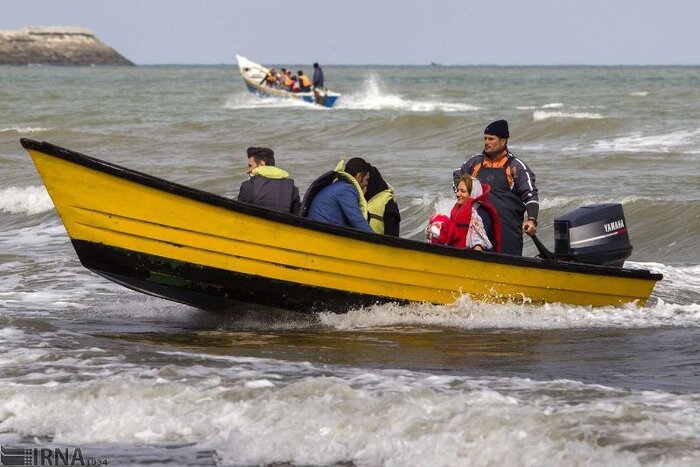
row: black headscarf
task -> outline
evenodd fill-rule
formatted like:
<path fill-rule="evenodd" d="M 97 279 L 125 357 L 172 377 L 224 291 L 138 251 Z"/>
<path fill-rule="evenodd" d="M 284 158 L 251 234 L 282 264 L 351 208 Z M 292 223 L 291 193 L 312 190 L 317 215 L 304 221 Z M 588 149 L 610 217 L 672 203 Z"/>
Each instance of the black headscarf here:
<path fill-rule="evenodd" d="M 383 178 L 377 167 L 371 166 L 369 171 L 370 177 L 365 195 L 365 199 L 369 200 L 377 194 L 382 191 L 388 189 L 388 185 Z"/>
<path fill-rule="evenodd" d="M 392 197 L 386 205 L 383 216 L 384 218 L 384 234 L 398 237 L 400 234 L 400 228 L 401 216 L 396 202 Z M 369 201 L 376 195 L 381 192 L 388 189 L 388 185 L 377 168 L 373 166 L 370 166 L 370 177 L 367 189 L 364 197 Z"/>

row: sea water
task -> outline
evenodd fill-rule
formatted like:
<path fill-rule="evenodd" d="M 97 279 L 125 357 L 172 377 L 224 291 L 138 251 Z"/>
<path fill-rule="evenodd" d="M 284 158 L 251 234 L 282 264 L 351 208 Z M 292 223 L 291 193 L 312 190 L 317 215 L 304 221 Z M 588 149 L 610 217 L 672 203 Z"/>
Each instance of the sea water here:
<path fill-rule="evenodd" d="M 328 87 L 344 94 L 334 109 L 249 95 L 234 66 L 147 66 L 131 68 L 0 67 L 0 445 L 29 448 L 81 448 L 83 455 L 117 464 L 180 465 L 698 465 L 700 455 L 700 67 L 324 67 Z M 536 172 L 541 202 L 539 237 L 552 248 L 554 217 L 585 203 L 622 202 L 634 249 L 627 266 L 664 273 L 646 307 L 589 307 L 562 305 L 482 304 L 465 297 L 448 306 L 388 304 L 336 313 L 283 314 L 253 306 L 236 315 L 214 314 L 135 293 L 101 278 L 81 267 L 48 195 L 19 139 L 25 137 L 46 141 L 166 179 L 233 198 L 245 177 L 246 146 L 273 147 L 278 165 L 291 173 L 302 193 L 316 176 L 334 167 L 338 160 L 360 155 L 378 167 L 396 190 L 404 237 L 420 240 L 428 216 L 452 206 L 451 174 L 469 155 L 481 151 L 483 127 L 501 117 L 511 122 L 510 148 Z M 525 255 L 534 256 L 537 249 L 526 239 Z"/>

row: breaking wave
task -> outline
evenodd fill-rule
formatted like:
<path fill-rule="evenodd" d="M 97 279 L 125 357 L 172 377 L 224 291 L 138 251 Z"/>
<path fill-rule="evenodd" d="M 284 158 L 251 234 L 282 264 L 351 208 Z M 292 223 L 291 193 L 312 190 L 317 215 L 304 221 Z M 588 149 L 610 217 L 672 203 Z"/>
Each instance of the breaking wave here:
<path fill-rule="evenodd" d="M 4 212 L 16 214 L 24 214 L 31 215 L 49 211 L 54 207 L 46 188 L 42 186 L 40 187 L 31 186 L 23 188 L 12 187 L 4 189 L 0 189 L 0 212 Z"/>
<path fill-rule="evenodd" d="M 0 133 L 7 132 L 14 132 L 22 134 L 29 134 L 48 131 L 52 131 L 52 128 L 36 127 L 21 127 L 15 126 L 17 127 L 12 127 L 0 128 Z"/>
<path fill-rule="evenodd" d="M 601 119 L 606 118 L 602 115 L 597 113 L 581 112 L 564 112 L 538 111 L 533 112 L 533 121 L 539 121 L 551 119 Z"/>
<path fill-rule="evenodd" d="M 363 89 L 356 93 L 343 96 L 336 107 L 342 109 L 365 110 L 397 110 L 415 112 L 468 112 L 478 110 L 480 107 L 464 103 L 447 102 L 426 100 L 422 101 L 406 99 L 398 95 L 390 93 L 384 90 L 379 79 L 375 76 L 371 76 L 365 83 Z"/>
<path fill-rule="evenodd" d="M 288 98 L 264 97 L 249 93 L 243 94 L 236 94 L 227 98 L 223 106 L 226 109 L 248 109 L 271 108 L 305 108 L 310 109 L 325 110 L 324 107 L 312 104 L 298 99 Z"/>
<path fill-rule="evenodd" d="M 667 133 L 651 135 L 645 135 L 638 133 L 607 140 L 598 140 L 593 143 L 592 150 L 600 152 L 639 152 L 641 151 L 663 153 L 676 152 L 697 153 L 696 147 L 700 141 L 700 128 L 692 130 L 683 130 Z"/>
<path fill-rule="evenodd" d="M 564 104 L 562 103 L 550 103 L 540 106 L 533 105 L 529 106 L 517 106 L 516 109 L 519 110 L 526 110 L 545 109 L 560 108 L 564 106 Z"/>

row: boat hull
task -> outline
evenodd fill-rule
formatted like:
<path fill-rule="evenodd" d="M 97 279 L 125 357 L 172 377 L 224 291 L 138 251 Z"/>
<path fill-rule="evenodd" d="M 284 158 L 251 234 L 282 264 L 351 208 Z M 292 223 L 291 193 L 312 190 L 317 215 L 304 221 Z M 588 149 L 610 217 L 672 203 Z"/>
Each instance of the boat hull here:
<path fill-rule="evenodd" d="M 332 289 L 272 279 L 263 280 L 257 276 L 196 264 L 86 241 L 74 240 L 73 245 L 83 266 L 104 277 L 134 290 L 207 310 L 246 310 L 250 303 L 301 312 L 328 311 L 341 312 L 360 307 L 397 300 L 357 293 L 348 293 Z"/>
<path fill-rule="evenodd" d="M 30 153 L 83 264 L 91 270 L 134 289 L 208 309 L 229 307 L 241 303 L 255 303 L 302 311 L 325 309 L 339 311 L 376 302 L 409 302 L 452 303 L 465 293 L 478 300 L 493 301 L 559 302 L 594 306 L 617 305 L 634 302 L 643 306 L 660 276 L 646 271 L 611 268 L 462 250 L 399 238 L 377 235 L 320 223 L 304 218 L 270 211 L 160 179 L 46 143 L 23 139 L 22 143 Z"/>
<path fill-rule="evenodd" d="M 319 98 L 315 96 L 313 92 L 305 93 L 294 93 L 265 86 L 259 85 L 243 78 L 246 84 L 247 89 L 252 93 L 262 97 L 271 98 L 278 98 L 299 100 L 307 103 L 320 105 L 324 107 L 332 108 L 340 96 L 336 94 L 329 94 Z"/>

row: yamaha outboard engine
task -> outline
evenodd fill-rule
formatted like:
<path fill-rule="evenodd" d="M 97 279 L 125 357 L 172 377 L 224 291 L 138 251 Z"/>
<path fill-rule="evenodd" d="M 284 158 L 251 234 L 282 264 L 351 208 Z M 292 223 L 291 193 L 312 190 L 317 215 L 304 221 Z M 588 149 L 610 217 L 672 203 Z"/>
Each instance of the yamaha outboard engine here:
<path fill-rule="evenodd" d="M 629 241 L 628 231 L 621 204 L 609 203 L 583 206 L 554 219 L 555 253 L 556 259 L 585 263 L 621 267 L 632 252 L 632 246 Z"/>

